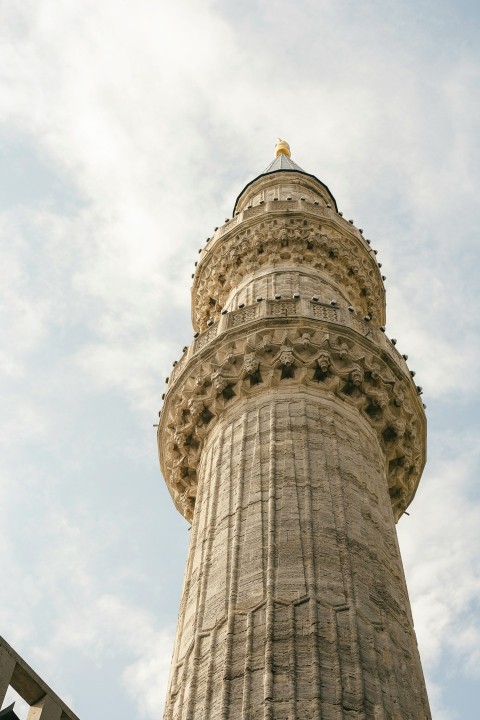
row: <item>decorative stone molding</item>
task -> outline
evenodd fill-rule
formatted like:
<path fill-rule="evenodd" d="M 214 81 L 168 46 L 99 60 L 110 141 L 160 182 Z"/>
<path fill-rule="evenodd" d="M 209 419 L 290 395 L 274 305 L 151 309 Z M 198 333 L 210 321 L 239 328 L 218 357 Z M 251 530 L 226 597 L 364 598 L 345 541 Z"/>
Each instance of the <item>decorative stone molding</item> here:
<path fill-rule="evenodd" d="M 293 317 L 298 315 L 299 309 L 299 303 L 295 300 L 289 300 L 277 301 L 267 301 L 267 313 L 269 316 L 280 317 Z"/>
<path fill-rule="evenodd" d="M 258 306 L 250 306 L 244 309 L 240 309 L 230 314 L 229 321 L 230 327 L 235 327 L 244 323 L 252 320 L 256 318 L 258 313 Z"/>
<path fill-rule="evenodd" d="M 323 303 L 313 302 L 306 298 L 263 301 L 221 316 L 221 320 L 197 337 L 174 367 L 169 377 L 170 385 L 177 378 L 191 358 L 216 338 L 221 332 L 253 322 L 264 317 L 298 317 L 319 319 L 335 325 L 340 325 L 351 329 L 363 336 L 372 339 L 379 347 L 386 354 L 408 374 L 408 368 L 405 361 L 383 332 L 368 322 L 360 318 L 354 313 L 341 308 L 335 308 Z"/>
<path fill-rule="evenodd" d="M 234 216 L 241 212 L 246 213 L 256 209 L 259 203 L 273 201 L 283 209 L 294 209 L 297 204 L 315 210 L 327 207 L 332 207 L 337 211 L 336 201 L 327 186 L 315 177 L 305 173 L 300 175 L 296 172 L 282 172 L 280 176 L 276 174 L 264 174 L 256 178 L 244 188 L 236 200 L 234 208 Z"/>
<path fill-rule="evenodd" d="M 192 290 L 192 316 L 195 329 L 205 329 L 209 320 L 217 318 L 230 292 L 246 277 L 262 267 L 280 267 L 287 264 L 304 264 L 330 277 L 342 287 L 352 303 L 365 315 L 369 315 L 377 326 L 385 323 L 385 310 L 384 287 L 375 257 L 363 241 L 326 218 L 320 221 L 302 215 L 273 217 L 268 216 L 233 231 L 209 246 L 198 263 Z"/>
<path fill-rule="evenodd" d="M 229 312 L 254 303 L 259 298 L 274 299 L 279 294 L 283 300 L 298 296 L 309 298 L 318 298 L 317 302 L 330 304 L 332 299 L 335 299 L 339 307 L 347 307 L 351 305 L 350 301 L 343 288 L 327 275 L 307 265 L 296 266 L 292 264 L 287 264 L 274 268 L 270 266 L 262 267 L 254 273 L 244 278 L 230 293 L 225 303 L 223 311 Z"/>
<path fill-rule="evenodd" d="M 379 349 L 374 342 L 344 327 L 333 333 L 323 320 L 292 317 L 286 325 L 278 325 L 278 318 L 262 319 L 262 328 L 247 333 L 245 326 L 235 327 L 203 347 L 185 372 L 171 383 L 161 418 L 159 432 L 162 469 L 177 508 L 188 520 L 192 519 L 197 487 L 197 467 L 205 439 L 222 414 L 241 400 L 276 387 L 309 388 L 332 395 L 354 407 L 375 430 L 385 458 L 388 483 L 394 516 L 397 520 L 413 498 L 425 460 L 425 419 L 415 386 L 402 367 Z M 335 313 L 339 310 L 325 308 Z"/>

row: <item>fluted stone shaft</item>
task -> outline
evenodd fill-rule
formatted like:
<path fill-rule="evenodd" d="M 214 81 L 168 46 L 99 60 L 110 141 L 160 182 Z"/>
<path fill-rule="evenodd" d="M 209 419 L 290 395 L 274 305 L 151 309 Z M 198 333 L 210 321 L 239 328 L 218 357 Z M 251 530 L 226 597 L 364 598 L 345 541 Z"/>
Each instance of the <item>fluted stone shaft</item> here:
<path fill-rule="evenodd" d="M 194 322 L 204 330 L 172 374 L 159 429 L 161 463 L 176 505 L 192 523 L 190 545 L 164 720 L 429 720 L 430 715 L 394 524 L 413 497 L 424 462 L 424 415 L 406 364 L 377 327 L 384 318 L 384 298 L 376 269 L 356 284 L 337 259 L 344 246 L 357 250 L 367 268 L 372 253 L 360 235 L 353 246 L 342 220 L 334 218 L 341 246 L 322 246 L 301 199 L 293 217 L 273 199 L 245 235 L 255 237 L 253 246 L 244 243 L 240 261 L 233 251 L 242 240 L 217 235 L 209 256 L 202 257 L 194 285 Z M 307 191 L 329 221 L 333 199 L 322 185 L 295 172 L 279 177 L 261 176 L 239 200 L 238 233 L 247 220 L 248 202 L 276 192 L 279 197 Z M 213 265 L 219 294 L 209 284 L 210 302 L 203 303 L 198 288 L 207 288 Z M 252 248 L 268 258 L 259 265 L 246 260 Z M 354 308 L 363 302 L 371 315 L 364 321 Z"/>

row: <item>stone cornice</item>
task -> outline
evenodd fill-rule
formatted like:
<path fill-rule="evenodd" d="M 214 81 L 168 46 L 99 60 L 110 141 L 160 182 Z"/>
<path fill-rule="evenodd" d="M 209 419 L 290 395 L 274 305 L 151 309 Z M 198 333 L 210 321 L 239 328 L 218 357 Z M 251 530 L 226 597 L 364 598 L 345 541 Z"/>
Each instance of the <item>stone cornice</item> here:
<path fill-rule="evenodd" d="M 408 377 L 409 370 L 405 360 L 382 330 L 361 318 L 358 314 L 339 307 L 333 307 L 324 303 L 311 301 L 310 298 L 301 297 L 296 299 L 266 300 L 221 315 L 218 321 L 210 325 L 204 332 L 195 334 L 193 342 L 186 349 L 180 360 L 175 362 L 169 378 L 170 385 L 194 356 L 219 335 L 229 329 L 258 320 L 271 317 L 300 317 L 321 319 L 336 326 L 347 327 L 375 342 L 381 352 L 389 356 L 396 366 L 402 369 L 403 373 Z"/>
<path fill-rule="evenodd" d="M 208 322 L 217 319 L 229 294 L 240 282 L 260 268 L 270 267 L 280 269 L 285 265 L 297 264 L 298 268 L 307 267 L 325 274 L 342 287 L 362 314 L 370 316 L 376 326 L 384 325 L 385 319 L 385 291 L 375 255 L 360 233 L 331 209 L 300 201 L 270 201 L 264 205 L 247 210 L 217 233 L 202 252 L 196 269 L 192 291 L 192 319 L 195 330 L 204 330 Z M 260 210 L 252 217 L 244 217 L 253 210 Z"/>
<path fill-rule="evenodd" d="M 222 318 L 223 328 L 213 327 L 199 337 L 171 379 L 159 425 L 159 447 L 162 469 L 176 506 L 188 520 L 192 518 L 197 484 L 197 468 L 204 441 L 226 409 L 247 398 L 277 387 L 306 387 L 339 399 L 355 408 L 376 432 L 385 456 L 387 477 L 395 520 L 401 515 L 413 498 L 425 460 L 425 439 L 426 421 L 418 393 L 404 361 L 380 331 L 345 311 L 323 305 L 292 300 L 264 302 L 232 313 Z"/>
<path fill-rule="evenodd" d="M 247 184 L 237 198 L 233 211 L 234 215 L 238 212 L 244 210 L 251 201 L 253 197 L 263 190 L 263 192 L 273 187 L 280 187 L 285 186 L 292 187 L 296 186 L 299 190 L 304 189 L 312 193 L 319 200 L 326 204 L 332 205 L 337 212 L 337 205 L 334 197 L 328 187 L 315 176 L 304 171 L 289 170 L 285 169 L 276 171 L 272 173 L 262 174 Z"/>

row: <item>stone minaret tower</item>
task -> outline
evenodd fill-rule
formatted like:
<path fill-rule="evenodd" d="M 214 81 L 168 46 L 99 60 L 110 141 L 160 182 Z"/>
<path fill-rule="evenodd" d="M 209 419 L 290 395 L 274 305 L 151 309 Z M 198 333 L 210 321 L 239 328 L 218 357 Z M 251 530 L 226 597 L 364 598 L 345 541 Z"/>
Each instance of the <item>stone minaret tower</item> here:
<path fill-rule="evenodd" d="M 375 252 L 352 222 L 344 220 L 328 187 L 291 161 L 288 143 L 280 142 L 272 165 L 245 187 L 235 204 L 233 216 L 208 239 L 197 264 L 192 291 L 192 316 L 196 336 L 172 371 L 158 430 L 161 467 L 177 509 L 193 524 L 165 715 L 167 720 L 426 720 L 431 719 L 394 524 L 414 497 L 425 460 L 425 418 L 420 397 L 404 359 L 385 334 L 385 292 Z"/>

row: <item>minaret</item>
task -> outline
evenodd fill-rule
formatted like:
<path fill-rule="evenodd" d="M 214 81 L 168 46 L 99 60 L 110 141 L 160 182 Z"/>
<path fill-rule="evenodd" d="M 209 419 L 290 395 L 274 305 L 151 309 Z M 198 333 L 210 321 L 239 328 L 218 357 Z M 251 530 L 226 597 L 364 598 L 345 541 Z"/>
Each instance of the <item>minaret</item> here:
<path fill-rule="evenodd" d="M 420 395 L 405 361 L 385 334 L 385 290 L 375 251 L 351 221 L 344 220 L 328 187 L 291 160 L 288 143 L 279 141 L 274 161 L 239 193 L 231 219 L 218 229 L 201 250 L 192 288 L 192 317 L 195 336 L 170 375 L 158 431 L 161 468 L 177 509 L 193 524 L 164 719 L 169 720 L 427 720 L 431 719 L 396 533 L 395 524 L 414 496 L 425 461 L 426 422 Z"/>

